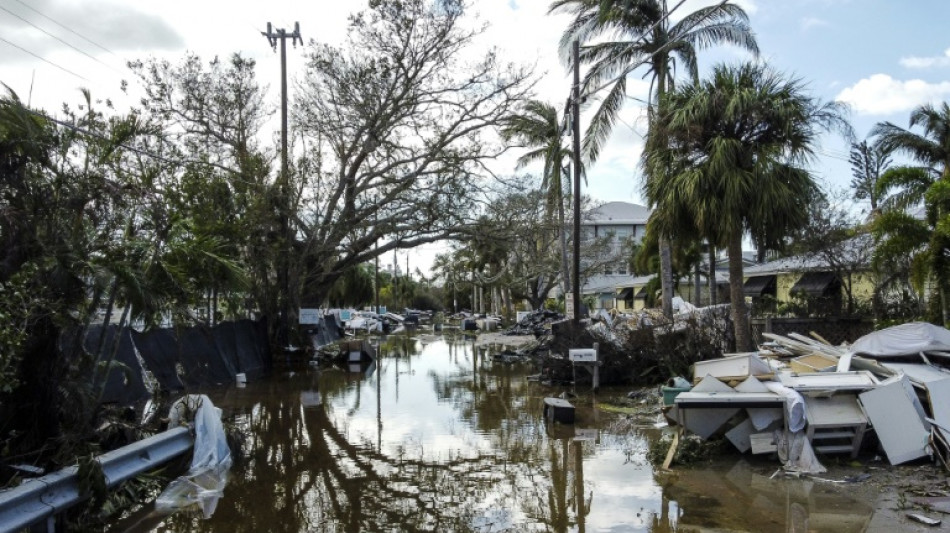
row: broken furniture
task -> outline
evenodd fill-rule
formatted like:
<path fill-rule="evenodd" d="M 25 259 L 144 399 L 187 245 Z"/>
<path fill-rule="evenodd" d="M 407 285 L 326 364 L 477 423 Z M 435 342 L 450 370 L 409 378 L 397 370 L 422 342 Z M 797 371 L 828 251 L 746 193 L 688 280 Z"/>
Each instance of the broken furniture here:
<path fill-rule="evenodd" d="M 823 454 L 840 453 L 849 453 L 852 458 L 857 457 L 867 425 L 867 419 L 861 409 L 855 396 L 851 394 L 842 394 L 829 397 L 805 397 L 805 405 L 807 424 L 806 435 L 815 451 Z"/>

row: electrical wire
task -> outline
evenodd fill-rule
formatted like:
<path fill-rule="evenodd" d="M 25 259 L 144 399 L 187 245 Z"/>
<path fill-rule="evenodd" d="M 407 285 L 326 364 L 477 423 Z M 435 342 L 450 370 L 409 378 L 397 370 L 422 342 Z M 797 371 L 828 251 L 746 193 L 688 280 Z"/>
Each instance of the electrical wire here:
<path fill-rule="evenodd" d="M 91 80 L 51 61 L 43 57 L 4 38 L 0 36 L 0 41 L 4 42 L 9 45 L 22 51 L 67 73 L 83 80 L 91 83 Z"/>
<path fill-rule="evenodd" d="M 20 0 L 13 0 L 57 25 L 103 50 L 118 58 L 119 56 L 112 51 L 87 37 L 73 30 L 67 26 L 59 22 Z"/>
<path fill-rule="evenodd" d="M 123 74 L 110 65 L 107 64 L 95 57 L 57 36 L 38 26 L 32 22 L 26 19 L 4 7 L 0 5 L 0 10 L 1 10 L 11 15 L 35 28 L 48 36 L 53 38 L 65 45 L 89 58 L 121 75 Z"/>

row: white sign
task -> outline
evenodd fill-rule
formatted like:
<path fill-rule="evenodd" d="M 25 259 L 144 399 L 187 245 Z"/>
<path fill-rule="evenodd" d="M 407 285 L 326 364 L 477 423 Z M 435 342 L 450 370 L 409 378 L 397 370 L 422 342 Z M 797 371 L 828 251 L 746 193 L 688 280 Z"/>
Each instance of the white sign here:
<path fill-rule="evenodd" d="M 314 325 L 319 324 L 320 320 L 320 309 L 309 309 L 301 308 L 299 311 L 299 324 L 303 324 Z"/>
<path fill-rule="evenodd" d="M 568 318 L 573 318 L 574 314 L 574 310 L 573 293 L 567 293 L 565 296 L 565 313 Z"/>
<path fill-rule="evenodd" d="M 347 309 L 340 311 L 340 317 L 341 321 L 348 321 L 352 319 L 352 311 Z"/>
<path fill-rule="evenodd" d="M 597 362 L 597 351 L 593 349 L 569 349 L 569 359 L 573 362 Z"/>
<path fill-rule="evenodd" d="M 530 311 L 517 311 L 516 314 L 516 319 L 517 323 L 521 323 L 522 320 L 526 317 L 532 314 L 532 312 Z"/>

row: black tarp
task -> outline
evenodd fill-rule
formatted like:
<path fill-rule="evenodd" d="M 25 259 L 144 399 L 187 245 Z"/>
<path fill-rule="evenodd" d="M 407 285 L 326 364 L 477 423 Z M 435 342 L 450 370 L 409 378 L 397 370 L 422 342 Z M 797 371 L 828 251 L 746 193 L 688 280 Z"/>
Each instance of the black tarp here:
<path fill-rule="evenodd" d="M 143 333 L 132 331 L 133 342 L 144 360 L 146 367 L 150 370 L 162 389 L 168 391 L 180 391 L 184 389 L 184 385 L 179 376 L 179 351 L 177 337 L 172 329 L 158 329 Z"/>
<path fill-rule="evenodd" d="M 232 383 L 237 373 L 244 373 L 249 380 L 257 379 L 269 369 L 269 356 L 266 321 L 241 320 L 234 322 L 225 322 L 211 328 L 201 326 L 154 330 L 144 333 L 133 333 L 133 340 L 148 367 L 159 382 L 163 390 L 181 390 L 187 387 Z"/>
<path fill-rule="evenodd" d="M 764 276 L 753 276 L 748 278 L 743 285 L 743 292 L 744 296 L 757 298 L 763 296 L 763 294 L 770 294 L 775 295 L 776 291 L 776 275 L 766 275 Z"/>
<path fill-rule="evenodd" d="M 95 357 L 103 334 L 105 335 L 105 344 L 99 360 L 98 370 L 92 370 L 97 377 L 96 390 L 103 385 L 100 399 L 100 403 L 120 403 L 127 406 L 149 398 L 150 394 L 145 385 L 142 375 L 142 368 L 135 354 L 128 328 L 123 328 L 117 348 L 114 344 L 116 334 L 119 330 L 118 325 L 90 326 L 83 341 L 84 349 Z"/>

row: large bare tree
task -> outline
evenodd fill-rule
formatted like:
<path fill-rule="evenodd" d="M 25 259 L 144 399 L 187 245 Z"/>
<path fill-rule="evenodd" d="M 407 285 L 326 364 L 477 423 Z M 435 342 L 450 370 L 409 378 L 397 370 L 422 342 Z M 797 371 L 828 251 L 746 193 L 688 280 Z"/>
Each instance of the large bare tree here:
<path fill-rule="evenodd" d="M 296 170 L 305 178 L 300 194 L 301 214 L 297 221 L 297 235 L 307 259 L 299 277 L 311 294 L 320 294 L 347 269 L 389 251 L 458 236 L 476 215 L 479 181 L 491 174 L 487 162 L 501 154 L 505 147 L 497 142 L 497 128 L 529 94 L 529 71 L 504 64 L 493 51 L 472 54 L 479 31 L 466 28 L 463 19 L 464 3 L 454 0 L 430 3 L 422 0 L 383 0 L 371 3 L 370 9 L 352 17 L 347 42 L 341 48 L 312 42 L 305 76 L 300 84 L 294 119 L 305 143 L 305 156 Z"/>

